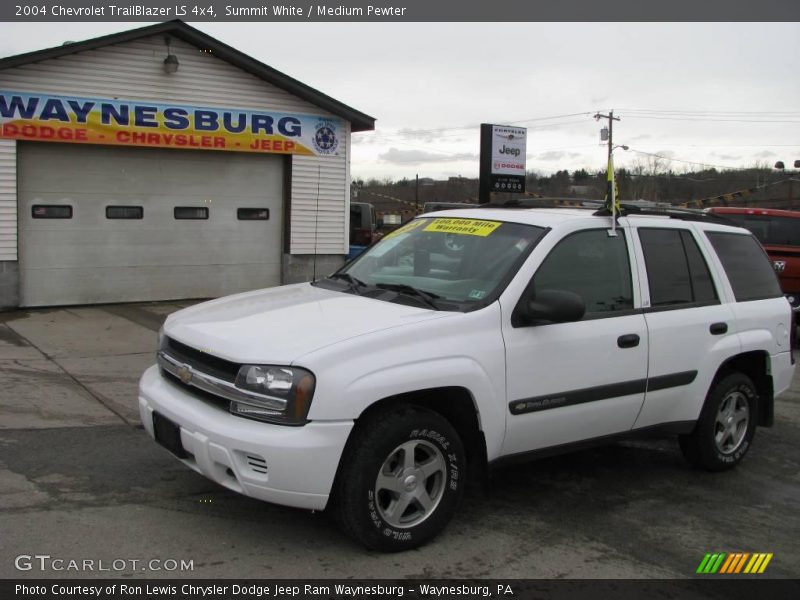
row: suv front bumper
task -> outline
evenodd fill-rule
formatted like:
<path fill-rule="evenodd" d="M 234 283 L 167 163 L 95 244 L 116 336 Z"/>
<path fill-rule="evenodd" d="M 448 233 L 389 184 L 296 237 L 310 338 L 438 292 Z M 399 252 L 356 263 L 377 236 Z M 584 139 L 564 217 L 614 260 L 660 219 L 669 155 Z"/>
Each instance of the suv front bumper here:
<path fill-rule="evenodd" d="M 326 506 L 340 458 L 354 421 L 310 422 L 303 426 L 285 426 L 251 420 L 233 415 L 196 397 L 162 377 L 157 366 L 151 366 L 141 377 L 139 389 L 139 407 L 142 423 L 150 436 L 154 438 L 153 411 L 157 412 L 179 426 L 181 444 L 189 456 L 179 460 L 191 468 L 223 486 L 242 494 L 273 503 L 321 511 Z"/>

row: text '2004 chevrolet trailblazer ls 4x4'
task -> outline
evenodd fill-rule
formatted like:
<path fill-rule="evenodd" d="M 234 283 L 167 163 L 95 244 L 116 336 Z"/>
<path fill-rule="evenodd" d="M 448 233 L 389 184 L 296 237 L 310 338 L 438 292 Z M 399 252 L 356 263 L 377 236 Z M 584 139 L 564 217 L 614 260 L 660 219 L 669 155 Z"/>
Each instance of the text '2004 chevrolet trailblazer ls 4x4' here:
<path fill-rule="evenodd" d="M 141 418 L 148 432 L 189 466 L 225 487 L 269 502 L 311 509 L 331 508 L 347 533 L 371 548 L 392 551 L 421 545 L 442 530 L 456 509 L 468 479 L 503 461 L 656 428 L 679 436 L 681 450 L 692 464 L 715 471 L 735 466 L 748 451 L 757 425 L 772 425 L 774 395 L 788 388 L 793 374 L 792 313 L 762 247 L 749 232 L 698 215 L 622 216 L 613 231 L 611 218 L 583 210 L 486 208 L 452 211 L 417 218 L 386 237 L 340 271 L 324 280 L 241 294 L 200 304 L 169 316 L 163 328 L 157 363 L 142 376 L 139 399 Z"/>

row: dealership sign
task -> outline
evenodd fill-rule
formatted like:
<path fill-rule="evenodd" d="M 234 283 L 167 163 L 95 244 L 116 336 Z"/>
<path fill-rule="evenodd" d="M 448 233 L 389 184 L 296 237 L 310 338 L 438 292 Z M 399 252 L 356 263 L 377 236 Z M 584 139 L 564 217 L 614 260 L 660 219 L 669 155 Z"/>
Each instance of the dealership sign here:
<path fill-rule="evenodd" d="M 481 128 L 481 156 L 480 163 L 481 193 L 481 201 L 488 202 L 488 193 L 495 192 L 502 192 L 521 193 L 525 191 L 526 153 L 526 140 L 527 132 L 526 128 L 499 125 L 483 124 Z"/>
<path fill-rule="evenodd" d="M 188 149 L 311 155 L 317 156 L 338 155 L 343 143 L 344 127 L 340 119 L 312 115 L 225 108 L 216 108 L 138 101 L 118 100 L 0 91 L 0 138 L 38 141 Z"/>

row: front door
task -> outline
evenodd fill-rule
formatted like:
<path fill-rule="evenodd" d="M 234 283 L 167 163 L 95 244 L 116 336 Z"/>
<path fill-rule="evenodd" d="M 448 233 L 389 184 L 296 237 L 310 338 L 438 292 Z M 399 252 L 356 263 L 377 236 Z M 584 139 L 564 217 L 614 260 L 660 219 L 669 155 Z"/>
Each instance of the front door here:
<path fill-rule="evenodd" d="M 503 333 L 506 346 L 508 403 L 507 430 L 503 454 L 514 454 L 627 431 L 631 428 L 642 405 L 646 388 L 648 348 L 646 323 L 640 310 L 633 310 L 638 304 L 631 267 L 632 255 L 627 232 L 618 228 L 616 237 L 609 235 L 608 229 L 577 230 L 558 241 L 538 268 L 519 302 L 529 301 L 540 290 L 555 289 L 575 292 L 585 300 L 586 313 L 581 321 L 568 323 L 526 324 L 515 322 L 511 307 L 503 306 Z"/>

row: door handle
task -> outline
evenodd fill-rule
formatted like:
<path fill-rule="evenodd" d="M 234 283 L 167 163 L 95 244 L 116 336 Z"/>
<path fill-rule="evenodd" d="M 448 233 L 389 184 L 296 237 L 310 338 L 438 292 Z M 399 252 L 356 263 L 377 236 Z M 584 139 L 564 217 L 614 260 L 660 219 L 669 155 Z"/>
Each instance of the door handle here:
<path fill-rule="evenodd" d="M 620 336 L 617 340 L 617 344 L 619 348 L 630 348 L 635 347 L 639 345 L 640 339 L 639 335 L 635 334 L 628 334 Z"/>
<path fill-rule="evenodd" d="M 709 330 L 712 335 L 721 335 L 727 333 L 728 329 L 727 323 L 723 322 L 718 322 L 710 325 Z"/>

